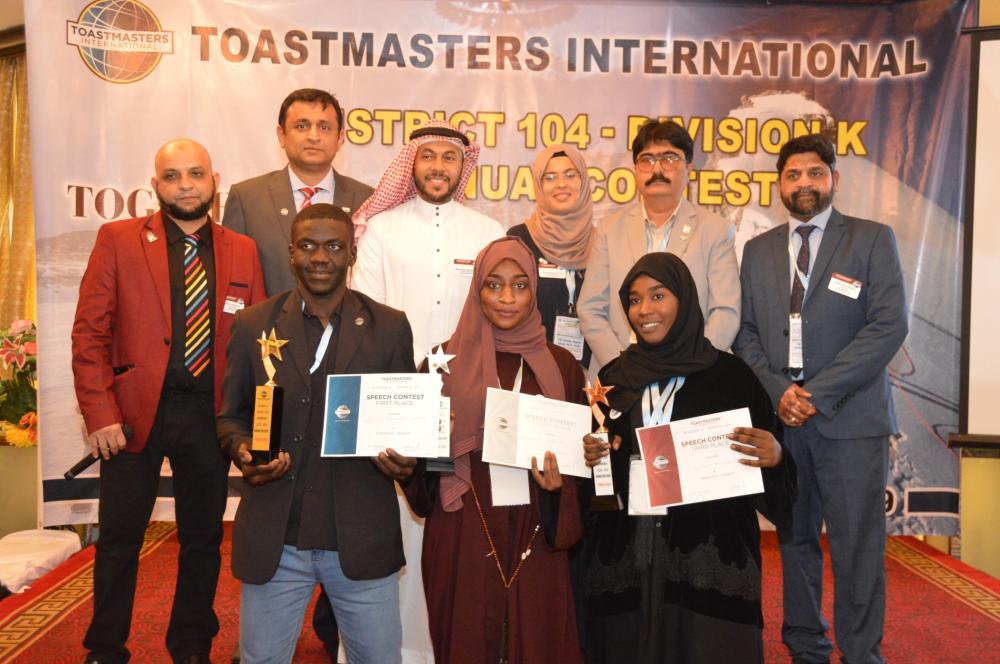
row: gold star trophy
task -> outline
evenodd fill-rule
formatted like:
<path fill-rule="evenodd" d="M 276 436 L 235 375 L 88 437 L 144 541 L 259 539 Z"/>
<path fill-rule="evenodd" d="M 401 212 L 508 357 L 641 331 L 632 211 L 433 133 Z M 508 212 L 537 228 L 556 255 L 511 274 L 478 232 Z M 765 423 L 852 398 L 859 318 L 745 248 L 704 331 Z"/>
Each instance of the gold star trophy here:
<path fill-rule="evenodd" d="M 277 385 L 274 380 L 276 369 L 271 357 L 282 360 L 280 348 L 288 342 L 277 338 L 273 328 L 268 338 L 263 330 L 257 342 L 261 345 L 261 358 L 268 380 L 264 385 L 256 387 L 252 435 L 250 450 L 254 463 L 267 463 L 277 456 L 280 449 L 283 400 L 283 388 Z"/>
<path fill-rule="evenodd" d="M 606 394 L 612 390 L 613 386 L 603 386 L 596 376 L 592 386 L 588 381 L 588 386 L 584 390 L 588 397 L 590 407 L 598 426 L 597 430 L 591 433 L 592 437 L 608 442 L 608 431 L 605 425 L 605 414 L 599 409 L 598 404 L 610 406 Z M 596 496 L 614 495 L 614 491 L 610 456 L 610 452 L 607 456 L 602 457 L 599 463 L 592 467 Z"/>

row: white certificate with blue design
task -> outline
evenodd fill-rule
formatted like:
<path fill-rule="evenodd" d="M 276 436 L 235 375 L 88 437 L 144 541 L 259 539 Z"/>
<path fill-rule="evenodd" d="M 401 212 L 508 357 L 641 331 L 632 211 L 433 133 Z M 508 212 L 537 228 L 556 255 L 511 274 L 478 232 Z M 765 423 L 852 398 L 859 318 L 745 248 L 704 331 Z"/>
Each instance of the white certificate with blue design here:
<path fill-rule="evenodd" d="M 439 457 L 439 432 L 441 379 L 439 374 L 399 374 L 360 374 L 327 376 L 326 396 L 321 453 L 323 457 L 371 457 L 390 448 L 405 456 L 418 457 Z"/>

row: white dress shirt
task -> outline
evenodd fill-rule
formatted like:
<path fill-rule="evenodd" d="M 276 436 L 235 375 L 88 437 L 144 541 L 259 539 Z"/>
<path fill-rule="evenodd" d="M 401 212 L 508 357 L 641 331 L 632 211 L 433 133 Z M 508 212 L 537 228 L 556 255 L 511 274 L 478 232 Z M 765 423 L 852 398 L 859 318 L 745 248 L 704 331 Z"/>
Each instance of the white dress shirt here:
<path fill-rule="evenodd" d="M 645 224 L 644 226 L 647 249 L 647 253 L 660 252 L 665 252 L 669 241 L 670 234 L 674 225 L 680 205 L 679 202 L 664 224 L 658 225 L 651 221 L 650 216 L 645 206 L 645 202 L 643 199 L 642 206 Z"/>
<path fill-rule="evenodd" d="M 418 196 L 369 220 L 368 227 L 359 244 L 357 261 L 354 267 L 351 287 L 382 303 L 405 312 L 413 330 L 415 362 L 419 365 L 431 345 L 446 341 L 453 333 L 470 288 L 474 260 L 483 246 L 505 234 L 500 223 L 453 200 L 439 205 L 428 203 Z"/>
<path fill-rule="evenodd" d="M 333 204 L 334 190 L 335 184 L 332 166 L 325 177 L 313 187 L 318 187 L 321 189 L 315 192 L 311 199 L 311 204 L 326 203 Z M 308 186 L 295 173 L 289 166 L 287 169 L 295 203 L 296 211 L 300 211 L 305 198 L 304 194 L 300 189 Z"/>

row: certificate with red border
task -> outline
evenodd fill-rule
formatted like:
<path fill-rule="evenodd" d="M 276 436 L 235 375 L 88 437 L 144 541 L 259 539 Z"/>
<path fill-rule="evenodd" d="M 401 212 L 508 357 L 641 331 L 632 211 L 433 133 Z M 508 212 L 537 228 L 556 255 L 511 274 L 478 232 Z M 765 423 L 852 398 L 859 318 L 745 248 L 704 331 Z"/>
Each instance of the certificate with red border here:
<path fill-rule="evenodd" d="M 735 427 L 752 427 L 748 408 L 743 408 L 671 422 L 666 424 L 636 429 L 651 507 L 674 506 L 764 492 L 760 468 L 740 464 L 737 460 L 751 458 L 729 448 L 733 441 L 727 437 Z"/>

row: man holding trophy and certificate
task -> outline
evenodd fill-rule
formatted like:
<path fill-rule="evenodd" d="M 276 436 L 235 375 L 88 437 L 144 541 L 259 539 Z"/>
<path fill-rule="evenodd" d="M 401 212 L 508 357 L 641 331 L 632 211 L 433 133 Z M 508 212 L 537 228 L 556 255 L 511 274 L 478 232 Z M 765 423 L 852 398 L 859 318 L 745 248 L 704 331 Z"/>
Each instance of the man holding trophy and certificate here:
<path fill-rule="evenodd" d="M 356 257 L 353 223 L 345 211 L 328 204 L 315 204 L 298 213 L 291 227 L 290 261 L 298 287 L 239 313 L 234 325 L 218 423 L 219 443 L 241 468 L 244 476 L 242 498 L 233 529 L 233 574 L 242 581 L 240 647 L 243 663 L 291 661 L 305 612 L 316 583 L 322 583 L 334 607 L 348 656 L 352 662 L 400 662 L 401 625 L 398 598 L 398 570 L 405 564 L 394 481 L 407 482 L 417 462 L 388 448 L 374 457 L 330 458 L 321 457 L 321 442 L 327 417 L 326 388 L 329 374 L 414 374 L 411 330 L 404 314 L 347 288 L 347 274 Z"/>

